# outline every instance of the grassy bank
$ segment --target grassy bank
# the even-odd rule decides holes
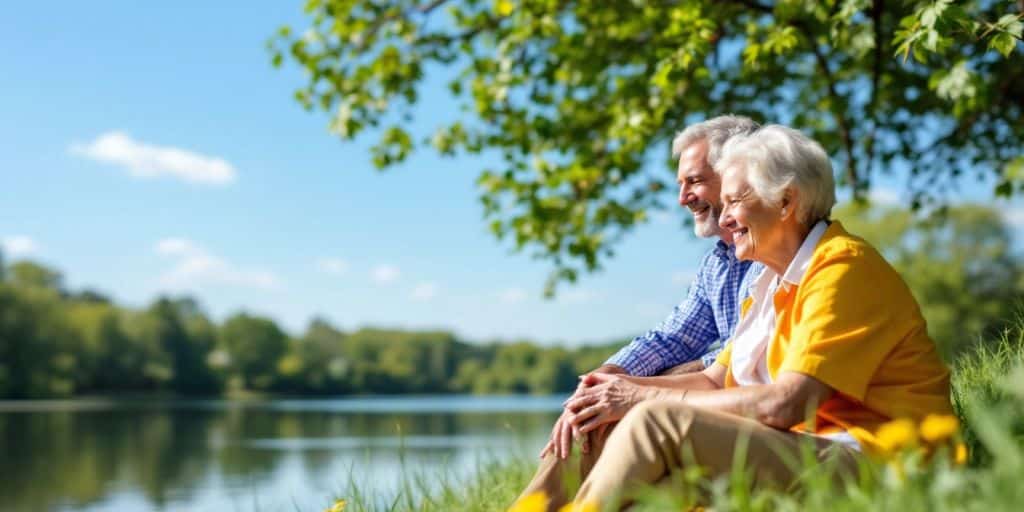
[[[694,505],[695,497],[702,494],[714,510],[773,511],[828,510],[832,512],[862,510],[927,510],[931,512],[973,510],[1018,510],[1024,501],[1024,488],[1019,481],[1024,472],[1024,316],[1020,317],[1014,326],[997,339],[987,341],[957,360],[953,369],[953,403],[962,426],[960,437],[967,449],[967,464],[954,463],[955,443],[938,449],[937,455],[926,460],[918,450],[909,449],[885,463],[863,463],[859,480],[837,489],[830,485],[828,472],[812,463],[807,464],[798,490],[785,492],[768,489],[749,491],[743,472],[715,481],[708,481],[695,472],[678,475],[679,484],[672,489],[642,490],[637,497],[637,510],[686,510]],[[525,459],[482,464],[473,479],[467,482],[441,481],[439,492],[423,492],[431,487],[423,475],[405,475],[405,489],[392,503],[380,504],[361,496],[346,496],[346,511],[446,511],[450,510],[481,511],[504,510],[525,485],[537,461]]]

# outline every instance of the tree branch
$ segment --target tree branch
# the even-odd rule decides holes
[[[879,89],[879,84],[882,72],[883,56],[883,42],[882,19],[885,7],[885,0],[874,0],[871,12],[875,37],[874,59],[872,71],[872,86],[870,102],[866,113],[871,121],[871,127],[866,158],[867,165],[871,165],[873,159],[875,146],[874,140],[877,130],[878,121],[876,112],[877,108]]]
[[[360,43],[355,50],[360,53],[365,50],[370,41],[383,26],[389,22],[402,18],[407,17],[414,11],[424,15],[426,15],[449,0],[433,0],[426,4],[399,11],[391,15],[386,15],[380,16],[374,20],[372,25],[361,34]]]
[[[447,0],[433,0],[433,1],[417,8],[421,12],[419,13],[425,14],[429,13],[441,5],[447,2]]]
[[[845,117],[838,109],[839,102],[843,99],[835,87],[836,81],[828,65],[827,60],[818,47],[811,32],[803,22],[795,19],[792,23],[807,39],[818,64],[827,82],[829,96],[833,101],[832,110],[847,157],[846,174],[852,188],[856,190],[859,181],[856,171],[856,164],[853,152],[853,142],[850,128]]]
[[[760,4],[753,0],[735,0],[736,2],[753,9],[763,13],[772,13],[775,11],[771,6],[767,6]]]

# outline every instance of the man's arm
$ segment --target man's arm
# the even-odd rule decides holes
[[[631,375],[644,376],[654,375],[667,368],[700,358],[715,341],[720,337],[711,304],[704,287],[704,275],[710,253],[701,261],[701,268],[694,280],[684,301],[674,308],[672,312],[659,326],[636,338],[605,362],[622,367]]]
[[[618,365],[606,363],[601,366],[584,375],[596,373],[621,374],[628,374],[629,372],[624,368]]]
[[[659,375],[683,375],[693,373],[700,372],[706,369],[703,359],[700,359],[684,363],[667,369],[661,372]]]
[[[644,387],[659,390],[680,391],[684,390],[695,391],[707,391],[723,389],[727,370],[724,365],[716,363],[707,368],[693,372],[670,374],[648,377],[624,377],[629,381]]]

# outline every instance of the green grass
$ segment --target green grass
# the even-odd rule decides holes
[[[805,461],[799,485],[790,490],[750,489],[746,474],[740,471],[726,478],[708,481],[695,468],[674,476],[678,485],[637,490],[635,510],[687,510],[696,504],[697,497],[716,511],[788,511],[827,510],[831,512],[872,510],[923,511],[934,512],[975,510],[987,512],[1024,509],[1024,328],[1024,314],[1000,338],[983,343],[954,363],[952,385],[953,406],[961,420],[963,440],[969,448],[969,464],[957,467],[945,449],[929,460],[912,451],[888,463],[868,462],[862,464],[859,478],[837,489],[831,482],[830,471],[809,460]],[[378,505],[361,496],[348,496],[348,510],[360,511],[485,511],[504,510],[526,485],[537,461],[525,459],[481,463],[472,480],[457,483],[443,477],[440,483],[422,475],[404,475],[403,489],[392,503]]]

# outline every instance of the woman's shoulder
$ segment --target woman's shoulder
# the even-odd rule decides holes
[[[840,221],[832,221],[819,242],[815,250],[815,259],[840,257],[876,258],[881,259],[880,253],[868,242],[862,238],[846,231]]]
[[[839,221],[832,221],[816,248],[808,271],[815,275],[826,275],[838,279],[861,281],[863,285],[887,289],[886,283],[905,287],[905,283],[896,271],[876,248],[864,239],[846,231]]]

